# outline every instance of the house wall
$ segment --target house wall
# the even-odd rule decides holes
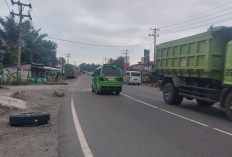
[[[31,64],[27,64],[29,65],[21,65],[21,78],[25,80],[26,80],[28,76],[31,77]],[[7,75],[9,70],[9,73],[12,73],[10,74],[14,73],[15,78],[17,75],[17,66],[12,66],[10,67],[5,67],[3,68],[4,78],[5,82],[7,79]]]

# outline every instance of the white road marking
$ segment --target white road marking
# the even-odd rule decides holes
[[[206,127],[210,128],[218,132],[223,133],[227,135],[232,136],[232,133],[227,132],[217,128],[214,128],[208,125],[194,120],[183,116],[177,114],[164,109],[158,107],[147,103],[132,97],[127,95],[123,93],[120,93],[123,95],[138,102],[139,102],[148,106],[159,110],[175,116],[181,118],[192,122],[200,125]]]
[[[77,116],[74,104],[73,97],[71,99],[71,106],[72,114],[76,130],[79,141],[81,145],[82,150],[85,157],[93,157],[93,155],[89,147],[83,132],[79,121],[78,118],[78,116]]]

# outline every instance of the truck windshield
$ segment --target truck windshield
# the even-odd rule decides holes
[[[132,76],[140,76],[140,73],[136,72],[132,72],[131,75]]]
[[[121,72],[119,67],[115,68],[114,68],[111,66],[104,66],[102,70],[102,75],[115,76],[121,76]]]

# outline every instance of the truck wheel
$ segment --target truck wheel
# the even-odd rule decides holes
[[[232,93],[230,93],[227,98],[225,104],[227,117],[228,117],[231,122],[232,120]]]
[[[199,105],[202,106],[206,106],[204,107],[211,106],[215,103],[206,102],[201,100],[196,99],[198,100],[196,100]]]
[[[29,112],[27,113],[19,113],[11,115],[9,117],[10,124],[13,126],[17,126],[34,125],[42,125],[47,123],[50,119],[50,113],[44,112]]]
[[[179,104],[176,102],[179,102],[175,99],[177,99],[177,93],[175,88],[173,84],[169,83],[167,83],[164,85],[163,96],[163,97],[166,103],[170,105],[172,105]]]
[[[100,92],[97,87],[97,85],[95,89],[96,94],[100,94]]]
[[[94,92],[93,83],[92,85],[92,92]]]
[[[178,96],[175,100],[173,104],[174,105],[180,105],[182,103],[183,99],[183,97],[182,96]]]

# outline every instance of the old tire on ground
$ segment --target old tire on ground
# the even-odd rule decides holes
[[[50,119],[50,113],[46,112],[29,112],[27,113],[19,113],[11,115],[9,117],[10,124],[13,126],[17,126],[34,125],[42,125],[47,123]]]
[[[177,90],[172,83],[166,83],[164,86],[163,93],[163,97],[166,103],[170,105],[178,105],[179,102],[179,105],[182,101],[180,97],[180,99],[178,99],[178,95]]]
[[[232,120],[232,93],[230,93],[227,98],[225,104],[226,112],[227,116],[231,122]]]
[[[196,100],[197,102],[200,106],[204,106],[207,107],[208,105],[208,107],[213,105],[215,103],[207,102],[200,100],[196,99],[198,100]]]

